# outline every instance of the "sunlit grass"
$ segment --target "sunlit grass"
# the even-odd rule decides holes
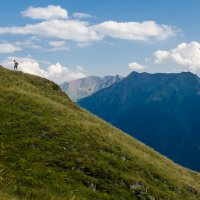
[[[72,200],[79,199],[106,199],[138,199],[142,198],[151,199],[154,197],[157,199],[200,199],[200,176],[196,173],[183,168],[157,153],[143,144],[134,139],[103,121],[97,117],[81,109],[75,104],[62,92],[58,86],[47,80],[38,77],[16,72],[9,71],[0,67],[0,181],[1,199],[11,199],[11,196],[20,199],[53,199],[57,200],[62,199]]]

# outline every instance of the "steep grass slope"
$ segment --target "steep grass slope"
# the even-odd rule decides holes
[[[102,120],[81,109],[76,105],[70,101],[64,93],[60,91],[59,87],[50,81],[37,77],[17,72],[10,71],[0,67],[0,184],[0,199],[51,199],[82,200],[87,199],[91,200],[122,199],[147,199],[151,200],[158,199],[200,199],[200,175],[179,166],[122,132],[113,127]]]

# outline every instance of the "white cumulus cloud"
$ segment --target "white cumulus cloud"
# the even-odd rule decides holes
[[[163,60],[167,59],[170,53],[167,51],[158,50],[154,52],[153,55],[154,55],[156,59],[155,58],[155,63],[157,63],[158,64],[163,62]]]
[[[51,51],[49,52],[56,51],[69,51],[70,49],[71,48],[67,46],[65,41],[51,41],[48,43],[50,47],[54,47],[52,48],[46,49],[46,51]]]
[[[23,26],[0,27],[0,34],[27,35],[57,39],[64,40],[69,40],[74,41],[80,43],[90,43],[96,41],[100,41],[107,37],[119,39],[130,40],[139,40],[143,41],[154,40],[165,40],[175,35],[176,35],[177,29],[171,26],[163,24],[158,24],[154,21],[134,22],[135,21],[128,22],[106,21],[92,25],[88,22],[80,20],[85,19],[93,16],[86,13],[74,13],[73,15],[77,20],[73,20],[68,17],[68,11],[62,7],[53,5],[50,5],[46,7],[30,7],[26,10],[22,12],[23,17],[28,17],[32,19],[39,19],[43,21],[35,23],[30,23]]]
[[[59,39],[70,40],[80,42],[97,41],[102,39],[102,38],[96,31],[91,29],[88,24],[88,23],[80,21],[74,20],[67,20],[51,19],[53,20],[44,21],[39,23],[31,24],[21,27],[0,27],[0,34],[11,34],[30,35],[34,35],[42,37],[51,38],[55,38]]]
[[[30,7],[26,10],[21,12],[24,17],[27,17],[33,19],[41,19],[45,20],[54,19],[63,18],[67,19],[68,18],[68,14],[67,10],[62,8],[58,5],[57,6],[53,5],[50,5],[46,7]]]
[[[17,60],[19,63],[18,69],[23,72],[39,76],[46,78],[55,82],[59,84],[63,83],[65,81],[69,81],[81,78],[86,77],[86,73],[84,69],[82,67],[78,66],[73,70],[70,69],[64,66],[63,66],[59,63],[49,65],[47,68],[41,67],[38,61],[31,57],[7,57],[6,59],[2,61],[2,65],[10,69],[13,69],[13,60]]]
[[[10,43],[4,42],[2,43],[0,43],[0,54],[11,53],[18,51],[22,50],[21,49],[20,47]]]
[[[143,41],[151,39],[161,40],[165,40],[175,35],[176,34],[176,30],[172,27],[167,25],[159,24],[153,21],[145,21],[141,23],[137,22],[122,22],[110,21],[106,21],[104,22],[93,26],[93,29],[104,36],[110,36],[110,37],[123,39],[130,40],[143,40]]]
[[[69,81],[77,79],[86,77],[86,75],[84,69],[79,69],[81,68],[77,67],[73,71],[68,68],[61,65],[60,63],[55,63],[57,64],[51,65],[48,68],[48,77],[50,80],[54,80],[55,82],[62,83],[65,81]]]
[[[93,16],[87,13],[82,13],[76,12],[78,13],[74,13],[73,16],[74,17],[78,19],[92,18],[93,18]]]
[[[136,62],[132,62],[128,64],[129,69],[134,70],[142,70],[146,67],[145,66],[140,64]]]
[[[160,64],[166,64],[167,62],[171,62],[176,64],[177,65],[184,67],[185,70],[188,70],[194,72],[200,71],[200,43],[195,41],[188,43],[182,43],[178,45],[174,48],[168,51],[163,51],[159,50],[154,52],[153,54],[155,58],[155,63]]]
[[[34,59],[31,57],[7,57],[4,61],[3,59],[2,65],[10,69],[13,69],[14,63],[13,65],[13,60],[16,60],[19,64],[18,68],[20,69],[18,70],[25,72],[23,73],[27,73],[31,74],[36,75],[47,78],[47,76],[46,71],[41,68],[40,67],[38,61]]]

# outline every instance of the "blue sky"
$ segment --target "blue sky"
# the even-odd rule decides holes
[[[13,58],[19,60],[22,71],[46,77],[59,83],[65,80],[70,80],[88,75],[100,75],[98,76],[120,74],[124,76],[133,70],[137,71],[158,72],[168,72],[191,71],[200,75],[200,30],[198,26],[198,19],[200,19],[200,1],[196,0],[105,0],[98,1],[90,0],[46,0],[40,1],[28,0],[8,0],[0,3],[0,45],[0,61],[6,67],[11,68]],[[47,11],[47,15],[42,15]]]

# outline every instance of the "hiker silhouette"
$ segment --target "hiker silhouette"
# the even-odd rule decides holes
[[[14,70],[17,71],[18,71],[18,67],[19,63],[15,60],[14,61]]]

